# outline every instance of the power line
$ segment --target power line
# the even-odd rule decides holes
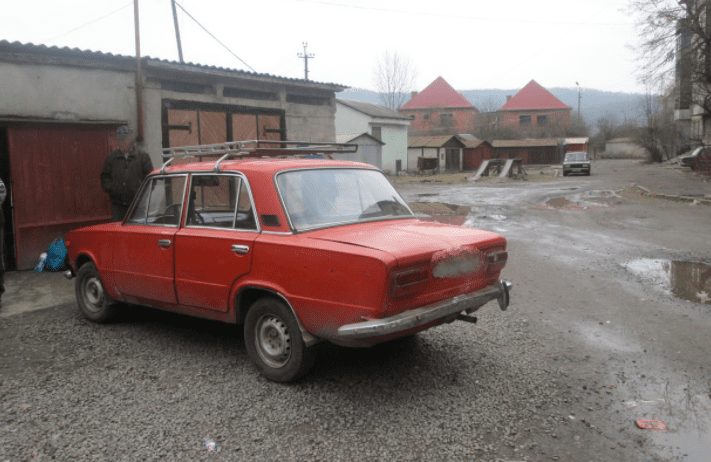
[[[110,12],[86,22],[67,31],[58,35],[48,38],[42,39],[41,42],[46,43],[51,42],[57,39],[70,34],[76,31],[100,21],[107,18],[132,5],[132,2],[128,2],[122,6]]]
[[[253,72],[258,72],[248,64],[241,58],[237,55],[214,35],[194,17],[179,3],[176,0],[175,4],[191,19],[211,37],[226,50],[236,58]]]
[[[373,7],[323,0],[296,0],[303,3],[308,3],[327,6],[392,13],[433,17],[439,17],[453,19],[463,19],[475,21],[488,22],[522,23],[527,24],[560,25],[599,26],[628,26],[634,23],[613,23],[595,22],[573,21],[555,21],[537,20],[519,19],[508,17],[504,18],[488,17],[480,17],[457,14],[450,14],[432,11],[423,11],[399,9],[382,7]]]

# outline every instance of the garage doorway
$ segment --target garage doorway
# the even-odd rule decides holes
[[[5,269],[10,270],[16,269],[16,263],[14,237],[14,232],[12,214],[12,187],[10,173],[10,164],[7,134],[7,127],[0,126],[0,177],[6,186],[7,192],[7,196],[5,201],[2,205],[2,209],[4,218],[4,246],[3,253]]]

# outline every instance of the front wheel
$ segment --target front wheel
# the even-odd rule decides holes
[[[304,344],[298,324],[290,310],[283,302],[271,297],[265,297],[256,301],[249,310],[245,319],[244,332],[245,343],[248,354],[261,373],[270,380],[278,382],[288,382],[296,380],[306,374],[314,364],[315,357],[313,349],[309,348]]]
[[[116,307],[113,301],[105,292],[98,271],[93,263],[86,263],[80,267],[77,273],[75,288],[76,297],[78,305],[82,314],[88,319],[95,322],[102,323],[110,321],[116,314]]]

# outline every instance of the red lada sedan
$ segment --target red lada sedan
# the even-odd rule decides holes
[[[263,375],[272,380],[283,382],[301,378],[314,363],[314,344],[324,341],[346,346],[368,346],[409,335],[455,319],[476,320],[468,315],[494,299],[503,310],[508,306],[510,283],[499,278],[507,259],[506,241],[502,236],[485,231],[419,220],[381,172],[368,164],[315,158],[246,158],[164,166],[147,177],[124,221],[75,229],[66,236],[71,269],[69,275],[76,277],[76,298],[82,314],[94,322],[108,322],[120,309],[118,302],[142,305],[243,326],[247,352]]]

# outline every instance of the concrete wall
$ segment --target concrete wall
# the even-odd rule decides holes
[[[0,62],[0,118],[46,119],[51,122],[71,121],[76,122],[111,121],[128,124],[135,129],[136,125],[136,100],[133,73],[120,70],[107,70],[59,65]],[[309,141],[333,141],[335,137],[335,98],[331,92],[325,104],[315,105],[286,102],[287,91],[299,94],[298,88],[277,84],[270,84],[279,96],[277,100],[269,101],[222,97],[223,84],[213,84],[215,91],[211,94],[186,93],[163,90],[159,79],[148,77],[144,85],[144,139],[143,148],[150,154],[155,166],[161,162],[162,135],[162,103],[163,99],[285,110],[287,139]],[[239,87],[239,81],[229,81],[230,86]],[[319,95],[329,95],[328,91],[321,91]]]
[[[0,115],[48,119],[59,121],[104,120],[131,121],[135,120],[135,106],[134,77],[132,73],[116,71],[95,70],[45,65],[18,64],[5,62],[0,62]]]
[[[385,144],[382,148],[382,169],[388,173],[394,174],[396,170],[396,161],[400,159],[404,171],[407,167],[407,151],[408,121],[404,120],[374,118],[342,104],[336,104],[336,110],[335,125],[337,134],[354,134],[367,133],[372,134],[372,127],[376,126],[381,127],[381,139]]]

